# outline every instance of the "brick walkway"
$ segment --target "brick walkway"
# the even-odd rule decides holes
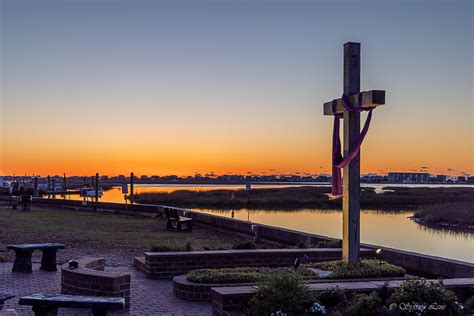
[[[163,281],[146,279],[143,275],[132,267],[106,267],[106,271],[127,272],[131,273],[131,307],[129,315],[149,316],[155,315],[162,316],[211,315],[212,308],[210,303],[199,303],[180,300],[173,295],[172,288],[172,280]],[[34,293],[60,293],[60,271],[56,272],[47,272],[39,270],[39,264],[33,264],[33,274],[16,273],[11,271],[12,263],[0,263],[0,290],[13,293],[16,297],[5,302],[4,309],[15,309],[19,315],[34,315],[30,306],[21,306],[17,304],[18,300],[20,296]],[[73,309],[59,309],[59,315],[78,316],[90,315],[87,310]],[[127,315],[129,313],[115,313],[112,315]]]

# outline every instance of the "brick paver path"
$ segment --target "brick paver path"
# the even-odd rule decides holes
[[[172,290],[172,280],[150,280],[145,278],[143,274],[137,271],[132,267],[122,267],[106,267],[106,271],[127,272],[131,273],[131,306],[129,315],[157,316],[211,315],[212,308],[210,303],[201,303],[186,301],[174,297]],[[17,304],[19,297],[25,295],[35,293],[60,293],[60,271],[54,272],[46,272],[39,269],[39,264],[33,264],[33,273],[29,274],[13,272],[11,271],[12,263],[0,263],[0,290],[13,293],[16,297],[5,302],[4,310],[14,308],[19,315],[34,315],[31,310],[31,306],[21,306]],[[78,316],[91,315],[87,310],[73,309],[59,309],[59,315]],[[127,315],[129,313],[115,313],[112,315]]]

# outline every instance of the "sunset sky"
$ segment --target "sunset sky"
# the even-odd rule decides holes
[[[87,0],[82,1],[0,0],[1,17],[0,112],[1,121],[0,174],[49,174],[90,175],[96,172],[109,175],[124,174],[133,171],[137,174],[247,173],[330,173],[332,117],[322,116],[322,104],[342,94],[343,43],[350,41],[362,42],[362,90],[387,90],[386,105],[375,109],[371,127],[362,147],[361,172],[418,171],[456,175],[474,172],[473,134],[474,14],[473,1],[128,1]]]

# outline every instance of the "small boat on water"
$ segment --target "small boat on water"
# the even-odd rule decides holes
[[[94,198],[96,195],[96,189],[92,187],[84,187],[80,189],[80,196],[86,198],[91,197],[89,198]],[[103,196],[103,191],[102,187],[99,187],[98,190],[98,196],[99,198]]]

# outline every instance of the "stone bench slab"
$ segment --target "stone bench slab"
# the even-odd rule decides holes
[[[125,305],[125,299],[117,297],[107,297],[89,296],[67,295],[45,294],[33,294],[31,295],[20,297],[19,304],[22,305],[39,305],[48,306],[56,308],[66,307],[67,308],[95,308],[118,309],[123,309]]]
[[[17,250],[38,250],[59,249],[64,249],[66,245],[59,243],[33,243],[31,244],[16,244],[8,245],[7,247],[8,249]]]
[[[0,304],[1,304],[5,301],[7,300],[15,297],[16,296],[10,293],[2,292],[0,292]]]

